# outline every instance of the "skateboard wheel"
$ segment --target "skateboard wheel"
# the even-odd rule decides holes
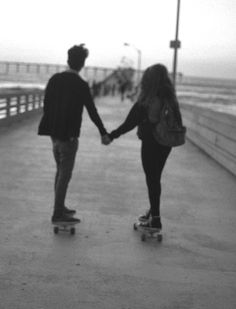
[[[146,241],[146,236],[147,235],[143,234],[141,235],[141,239],[143,242]]]
[[[133,228],[136,232],[137,229],[137,225],[138,224],[134,223]]]
[[[158,242],[162,242],[163,237],[162,236],[161,234],[157,236],[157,240]]]
[[[70,229],[70,234],[73,235],[75,234],[75,228],[74,227]]]
[[[54,228],[54,234],[58,234],[59,230],[59,229],[56,225]]]

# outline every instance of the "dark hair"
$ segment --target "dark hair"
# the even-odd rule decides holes
[[[79,45],[75,45],[68,50],[68,64],[71,69],[73,69],[78,70],[84,66],[85,60],[88,56],[89,52],[87,48],[84,47],[85,44],[81,44]]]
[[[164,65],[160,64],[156,64],[147,68],[144,73],[141,82],[141,91],[140,104],[146,105],[151,100],[145,100],[148,98],[158,97],[162,99],[165,98],[169,98],[173,99],[176,98],[175,90],[169,76],[167,68]]]

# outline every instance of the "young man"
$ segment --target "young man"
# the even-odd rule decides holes
[[[84,47],[84,43],[78,46],[74,46],[68,50],[68,62],[69,70],[59,73],[57,73],[50,78],[46,88],[44,102],[44,111],[43,116],[39,125],[38,134],[50,136],[52,141],[54,158],[56,162],[55,191],[54,211],[52,217],[52,222],[78,222],[81,220],[70,215],[75,214],[75,210],[68,209],[65,205],[65,198],[69,182],[71,178],[78,146],[78,139],[80,135],[80,131],[82,119],[83,108],[85,106],[91,119],[97,127],[101,135],[103,144],[108,144],[110,140],[100,118],[91,95],[88,83],[81,78],[78,73],[83,67],[89,51]]]

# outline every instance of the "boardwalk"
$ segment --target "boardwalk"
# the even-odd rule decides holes
[[[144,309],[149,308],[172,309],[196,308],[232,309],[236,307],[236,179],[192,144],[188,143],[184,146],[174,150],[169,159],[163,177],[163,192],[162,213],[164,229],[164,237],[162,245],[154,241],[141,242],[139,236],[132,228],[134,219],[148,207],[144,178],[140,162],[140,142],[136,139],[134,131],[121,138],[108,147],[101,146],[97,130],[85,114],[77,159],[73,177],[68,194],[67,205],[76,208],[78,214],[82,219],[75,236],[63,234],[54,235],[50,223],[53,196],[52,192],[55,167],[52,157],[50,140],[44,137],[37,137],[36,133],[39,117],[26,120],[0,132],[0,167],[1,171],[0,186],[1,193],[0,206],[0,291],[0,309],[75,309]],[[97,105],[108,130],[113,129],[123,120],[130,106],[129,102],[120,103],[118,99],[99,99]]]

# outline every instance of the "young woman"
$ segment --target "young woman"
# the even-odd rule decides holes
[[[158,122],[163,104],[164,100],[169,100],[175,106],[177,111],[179,111],[178,104],[174,88],[169,77],[166,67],[160,64],[156,64],[146,69],[143,75],[141,83],[141,91],[138,99],[131,109],[126,119],[123,124],[109,134],[111,140],[117,138],[138,126],[138,137],[142,140],[141,153],[142,163],[146,179],[150,204],[150,210],[144,215],[140,217],[141,224],[146,227],[162,228],[160,213],[161,180],[161,175],[167,159],[171,151],[171,147],[161,145],[154,139],[153,132],[153,125]]]

